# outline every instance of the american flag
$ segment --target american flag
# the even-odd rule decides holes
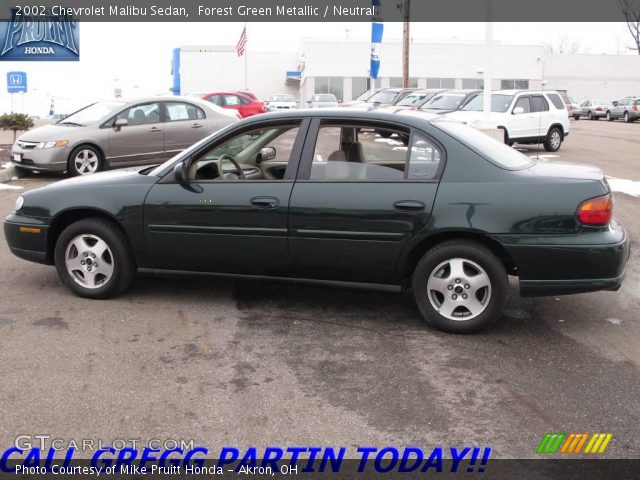
[[[242,33],[238,42],[236,46],[236,51],[238,56],[240,57],[244,55],[247,42],[246,25],[243,29]]]

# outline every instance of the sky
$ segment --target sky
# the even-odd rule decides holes
[[[127,96],[167,93],[171,82],[171,53],[173,48],[188,45],[235,45],[243,28],[243,23],[85,23],[80,25],[80,62],[0,62],[0,80],[3,84],[0,93],[0,113],[11,110],[11,95],[6,92],[6,72],[16,70],[27,72],[29,91],[23,99],[15,98],[15,110],[19,111],[22,107],[31,114],[43,116],[47,114],[51,99],[55,99],[55,113],[68,113],[93,101],[112,96],[116,82]],[[579,44],[579,52],[594,54],[634,54],[627,47],[631,45],[631,37],[623,23],[494,23],[493,39],[504,44],[523,45],[558,44],[563,40]],[[297,51],[301,38],[328,38],[361,40],[368,41],[370,37],[370,24],[365,22],[351,23],[263,23],[247,24],[248,51]],[[449,40],[483,42],[485,31],[485,23],[415,23],[411,23],[411,38],[416,41],[445,41]],[[402,23],[386,23],[380,59],[384,62],[384,42],[402,37]]]

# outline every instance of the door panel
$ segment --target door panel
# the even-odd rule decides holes
[[[211,130],[207,122],[204,111],[195,105],[185,102],[165,102],[166,116],[166,121],[164,125],[165,132],[164,133],[166,157],[170,157],[190,146],[203,138]]]
[[[160,106],[158,101],[134,106],[117,115],[116,119],[126,118],[130,124],[122,127],[109,129],[109,163],[114,166],[129,164],[140,164],[151,163],[163,160],[165,155],[164,140],[164,125],[161,121]]]
[[[444,160],[442,150],[413,133],[409,142],[410,152],[402,139],[408,132],[395,130],[397,124],[386,130],[383,126],[363,123],[339,127],[339,132],[334,125],[323,126],[308,135],[312,138],[309,148],[306,143],[300,170],[300,178],[294,186],[290,202],[289,225],[289,247],[294,275],[302,278],[388,284],[394,283],[396,264],[401,250],[411,236],[427,227],[436,193],[439,167]]]
[[[152,268],[260,275],[286,275],[289,271],[289,261],[287,249],[287,219],[288,201],[293,182],[221,181],[201,184],[202,192],[196,193],[176,184],[156,184],[148,194],[145,204],[145,221],[146,239]],[[273,207],[254,203],[265,197],[272,199]]]

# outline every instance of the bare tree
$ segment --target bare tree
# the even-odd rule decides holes
[[[548,40],[543,44],[544,52],[550,54],[554,53],[559,54],[573,54],[577,53],[581,50],[581,46],[579,41],[571,39],[567,34],[565,34],[555,40]]]
[[[627,24],[628,29],[634,41],[635,46],[630,48],[637,51],[640,56],[640,0],[618,0]]]

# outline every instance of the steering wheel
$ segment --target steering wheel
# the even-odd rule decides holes
[[[246,180],[245,174],[243,170],[236,160],[231,156],[227,154],[222,154],[216,161],[217,166],[219,174],[219,178],[224,180],[239,179]],[[236,167],[238,174],[232,173],[233,172],[224,173],[223,166],[223,160],[228,160]],[[232,176],[236,178],[232,178]]]

